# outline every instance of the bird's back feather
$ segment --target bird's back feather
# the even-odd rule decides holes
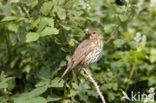
[[[94,47],[91,40],[87,39],[88,40],[84,40],[76,49],[71,59],[68,63],[68,65],[66,69],[61,77],[60,82],[66,74],[66,73],[70,71],[84,59],[85,57]]]

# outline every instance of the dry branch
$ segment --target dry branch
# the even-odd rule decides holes
[[[94,79],[93,78],[91,74],[92,73],[90,73],[84,68],[81,69],[86,73],[86,74],[89,79],[94,85],[97,91],[97,92],[99,95],[102,101],[102,103],[106,103],[104,97],[101,92],[98,85]]]

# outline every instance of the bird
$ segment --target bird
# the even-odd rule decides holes
[[[88,30],[86,29],[85,28],[84,32],[88,37],[87,39],[81,42],[75,50],[75,51],[71,58],[68,62],[66,70],[64,72],[61,77],[59,81],[61,81],[67,73],[71,71],[72,69],[78,65],[80,65],[80,67],[84,67],[85,68],[96,62],[101,58],[103,50],[103,36],[99,34],[101,33],[99,32],[95,29]]]

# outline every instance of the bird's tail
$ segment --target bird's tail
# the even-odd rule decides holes
[[[70,64],[64,72],[59,81],[60,82],[64,77],[67,73],[67,72],[71,71],[73,67],[73,62],[71,66]]]

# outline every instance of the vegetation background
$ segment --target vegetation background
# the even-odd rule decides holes
[[[107,44],[104,48],[103,56],[100,61],[88,68],[99,85],[102,92],[107,102],[108,103],[119,103],[123,102],[128,103],[147,103],[146,100],[139,102],[121,101],[121,97],[123,96],[122,91],[125,91],[130,97],[131,91],[149,94],[148,93],[150,88],[156,89],[156,13],[156,0],[0,0],[0,103],[101,103],[100,99],[93,84],[82,75],[84,73],[79,73],[79,76],[73,78],[73,76],[76,72],[69,73],[62,82],[58,83],[59,78],[62,74],[66,67],[67,62],[77,46],[82,40],[86,38],[83,32],[83,29],[88,28],[88,29],[95,28],[100,31],[104,38],[104,41],[108,40],[115,28],[118,31],[114,34],[116,38]],[[120,24],[119,28],[115,27]]]

